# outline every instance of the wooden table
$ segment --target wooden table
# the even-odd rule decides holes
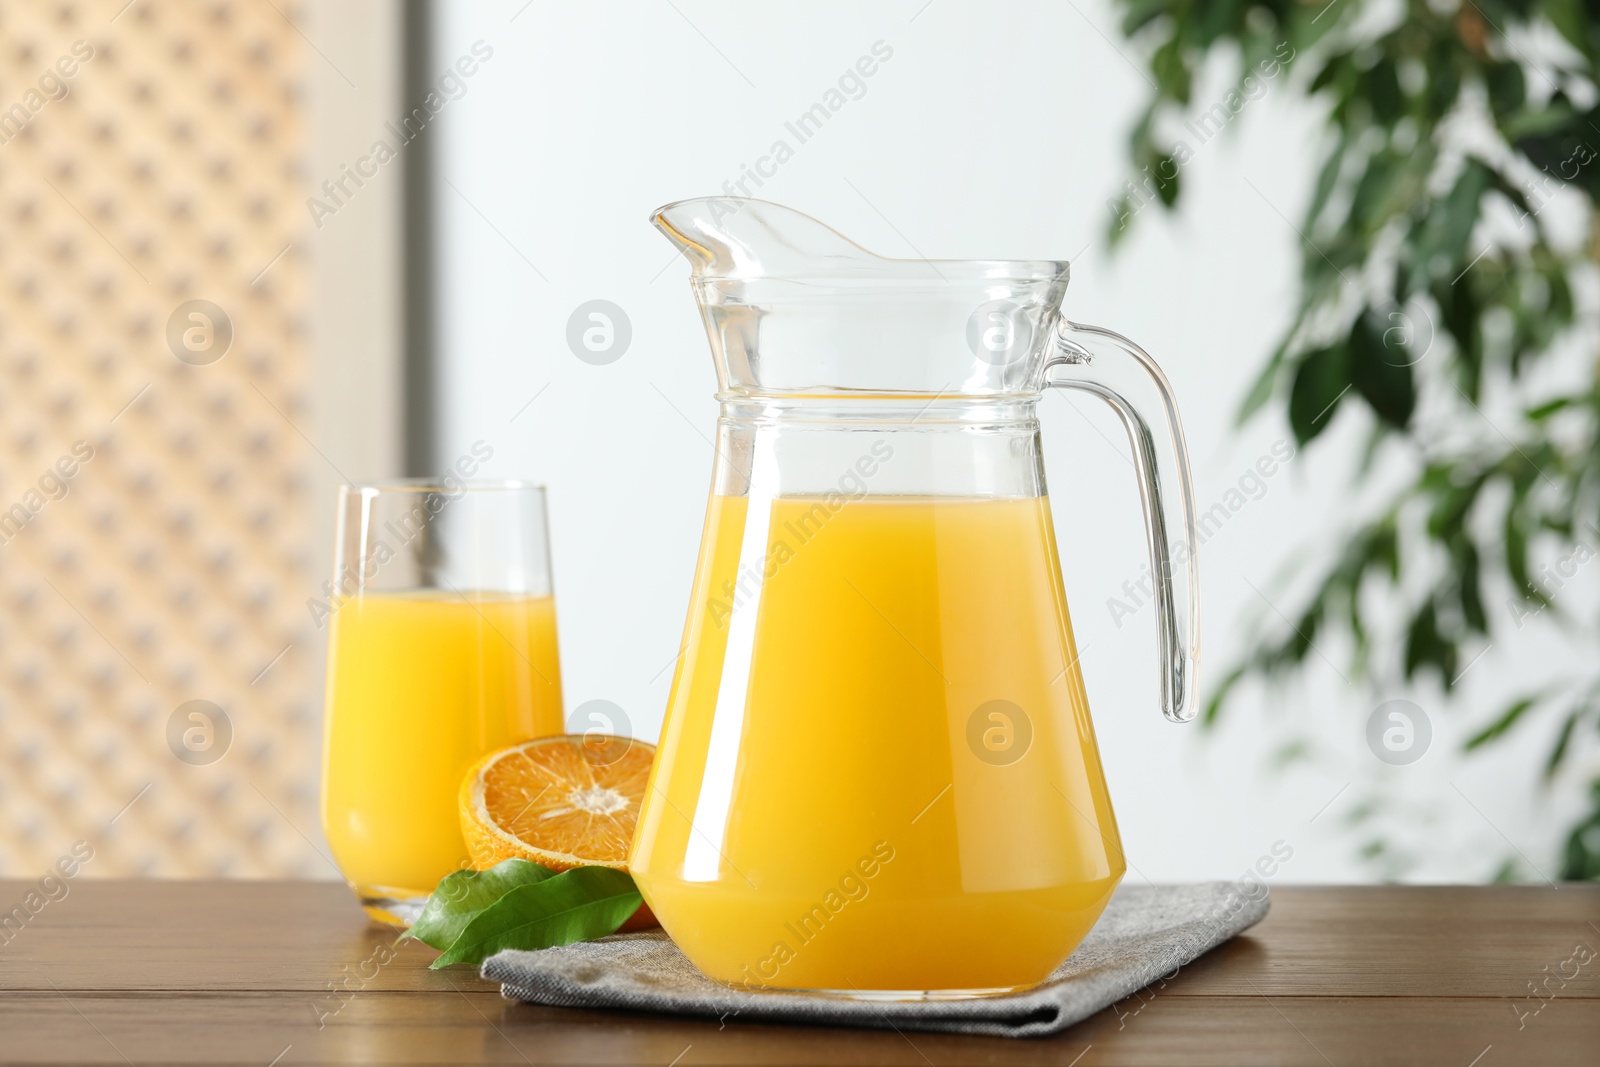
[[[263,1067],[317,1062],[571,1064],[1021,1064],[1434,1064],[1600,1064],[1600,954],[1600,927],[1600,886],[1435,888],[1429,887],[1279,888],[1270,917],[1255,929],[1182,970],[1177,977],[1049,1040],[980,1039],[911,1032],[822,1029],[533,1007],[504,1000],[468,967],[430,973],[431,950],[367,924],[342,886],[325,883],[79,881],[0,945],[0,1063],[231,1063]],[[0,881],[0,911],[24,900],[29,884]],[[1555,994],[1533,999],[1529,986],[1547,980]]]

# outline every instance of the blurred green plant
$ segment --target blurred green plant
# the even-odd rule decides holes
[[[1269,90],[1307,97],[1323,119],[1320,167],[1301,222],[1301,292],[1291,320],[1242,406],[1241,422],[1266,410],[1281,409],[1302,446],[1320,437],[1342,407],[1366,407],[1371,427],[1350,499],[1359,500],[1380,452],[1406,472],[1400,484],[1356,516],[1331,563],[1305,556],[1295,565],[1310,590],[1276,627],[1264,621],[1250,652],[1227,673],[1203,712],[1214,723],[1243,680],[1282,680],[1305,670],[1319,640],[1348,651],[1350,679],[1384,687],[1436,678],[1447,698],[1478,652],[1534,614],[1547,613],[1590,642],[1595,634],[1559,602],[1558,590],[1600,542],[1600,373],[1591,346],[1600,196],[1600,0],[1313,0],[1117,0],[1125,35],[1148,51],[1153,94],[1130,136],[1135,177],[1112,203],[1114,243],[1145,205],[1178,205],[1186,163],[1198,148]],[[1469,752],[1494,744],[1542,719],[1553,740],[1534,776],[1547,788],[1576,791],[1587,809],[1567,835],[1559,877],[1600,880],[1600,780],[1593,757],[1600,720],[1600,672],[1545,679],[1490,717],[1464,745]],[[1206,64],[1227,65],[1234,90],[1205,110],[1191,96]],[[1574,291],[1586,293],[1590,332],[1582,331]],[[1362,853],[1377,859],[1387,846],[1370,840]],[[1497,877],[1523,876],[1510,860]],[[1354,818],[1371,818],[1376,805],[1362,804]],[[1394,617],[1407,620],[1400,633],[1383,626]]]

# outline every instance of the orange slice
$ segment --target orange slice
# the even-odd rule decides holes
[[[486,755],[467,772],[458,797],[462,831],[475,866],[482,870],[510,858],[522,858],[560,872],[579,866],[604,866],[626,871],[628,854],[656,748],[636,739],[591,733],[548,737],[521,743]],[[623,928],[656,925],[646,905]]]

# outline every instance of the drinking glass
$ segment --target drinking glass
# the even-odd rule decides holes
[[[337,507],[334,575],[320,604],[329,637],[322,789],[322,825],[334,858],[364,908],[376,921],[409,922],[442,877],[471,864],[458,821],[458,794],[464,772],[483,754],[522,740],[563,733],[562,699],[544,487],[520,482],[465,481],[452,478],[341,486]]]

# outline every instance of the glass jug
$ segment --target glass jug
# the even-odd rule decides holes
[[[1086,390],[1111,403],[1131,434],[1154,576],[1163,712],[1177,722],[1193,717],[1198,610],[1193,507],[1187,458],[1172,391],[1151,357],[1123,337],[1061,317],[1067,262],[918,261],[878,258],[807,215],[763,201],[711,197],[666,205],[652,219],[693,263],[692,283],[716,360],[720,405],[712,490],[680,658],[629,865],[645,899],[680,949],[708,976],[727,983],[868,998],[949,999],[1005,993],[1040,982],[1068,957],[1098,918],[1126,869],[1077,661],[1046,491],[1036,409],[1046,384]]]

